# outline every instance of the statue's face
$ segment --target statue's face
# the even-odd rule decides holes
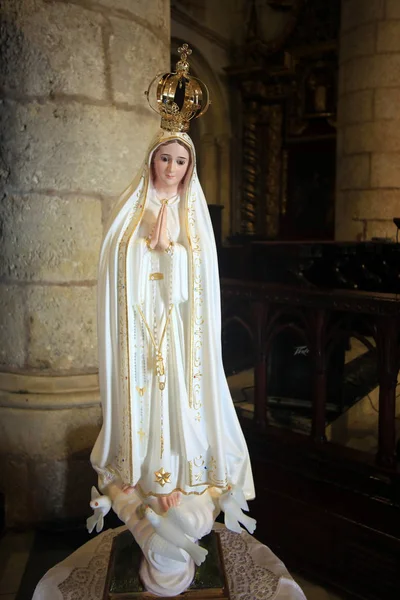
[[[177,189],[187,172],[189,164],[189,151],[183,146],[175,142],[167,144],[162,144],[155,153],[154,162],[155,187],[159,186],[163,188]]]

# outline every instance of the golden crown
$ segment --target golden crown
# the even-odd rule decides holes
[[[151,108],[161,115],[161,128],[173,132],[183,132],[188,130],[190,121],[203,115],[207,110],[210,104],[208,88],[202,81],[189,75],[189,66],[188,57],[193,52],[185,42],[178,50],[180,58],[176,65],[176,73],[160,73],[153,79],[145,93]]]

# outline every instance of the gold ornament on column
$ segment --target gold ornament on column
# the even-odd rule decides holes
[[[203,115],[207,110],[210,104],[208,88],[202,81],[189,75],[189,65],[188,58],[193,52],[185,42],[178,50],[180,58],[176,65],[176,72],[170,73],[160,73],[153,79],[145,93],[151,108],[161,115],[161,128],[168,131],[177,132],[184,132],[188,130],[190,121]]]

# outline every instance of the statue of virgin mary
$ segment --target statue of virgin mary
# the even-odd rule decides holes
[[[194,572],[194,563],[201,564],[208,552],[192,543],[210,531],[219,510],[224,510],[226,527],[241,532],[239,521],[252,532],[256,522],[241,512],[248,509],[246,499],[254,498],[254,486],[248,452],[227,384],[222,362],[220,292],[216,248],[208,208],[196,171],[196,153],[187,131],[189,120],[204,113],[209,103],[202,107],[201,83],[188,75],[188,46],[182,45],[176,73],[156,76],[158,110],[162,116],[160,130],[146,152],[143,164],[133,182],[122,195],[111,217],[101,249],[98,283],[98,324],[100,389],[103,411],[103,424],[91,455],[91,462],[99,477],[99,487],[103,496],[93,487],[91,504],[95,514],[87,522],[89,530],[101,530],[104,516],[111,506],[129,528],[144,553],[140,575],[147,590],[159,595],[179,594],[189,585]],[[146,518],[140,518],[142,506]]]
[[[135,488],[143,499],[150,496],[165,498],[164,509],[169,507],[168,498],[176,492],[186,495],[201,494],[210,488],[239,488],[248,500],[255,496],[248,452],[229,391],[222,363],[220,292],[216,248],[207,204],[197,175],[195,149],[187,133],[161,130],[148,148],[142,168],[117,205],[101,249],[98,288],[98,328],[100,359],[100,385],[103,410],[103,425],[91,456],[92,464],[100,476],[100,487],[104,488],[110,481],[118,479],[125,488]]]
[[[186,131],[189,119],[201,114],[201,91],[188,74],[188,47],[183,45],[176,73],[156,76],[159,107],[162,116],[161,129],[149,146],[139,173],[117,203],[105,235],[101,250],[98,283],[99,380],[103,411],[103,424],[91,455],[91,462],[98,475],[102,495],[93,487],[91,504],[95,514],[87,520],[88,530],[101,530],[104,516],[111,506],[131,531],[143,552],[140,576],[147,590],[158,595],[175,595],[185,590],[193,577],[194,565],[204,561],[207,551],[192,542],[210,532],[219,510],[224,510],[226,527],[241,532],[239,522],[254,532],[255,521],[241,512],[248,509],[246,500],[254,498],[254,486],[247,448],[231,398],[222,363],[220,292],[216,248],[207,204],[197,175],[195,149]],[[174,88],[181,106],[170,99]]]

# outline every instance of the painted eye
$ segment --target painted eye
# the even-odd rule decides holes
[[[96,507],[98,506],[98,502],[96,502],[94,503]]]

